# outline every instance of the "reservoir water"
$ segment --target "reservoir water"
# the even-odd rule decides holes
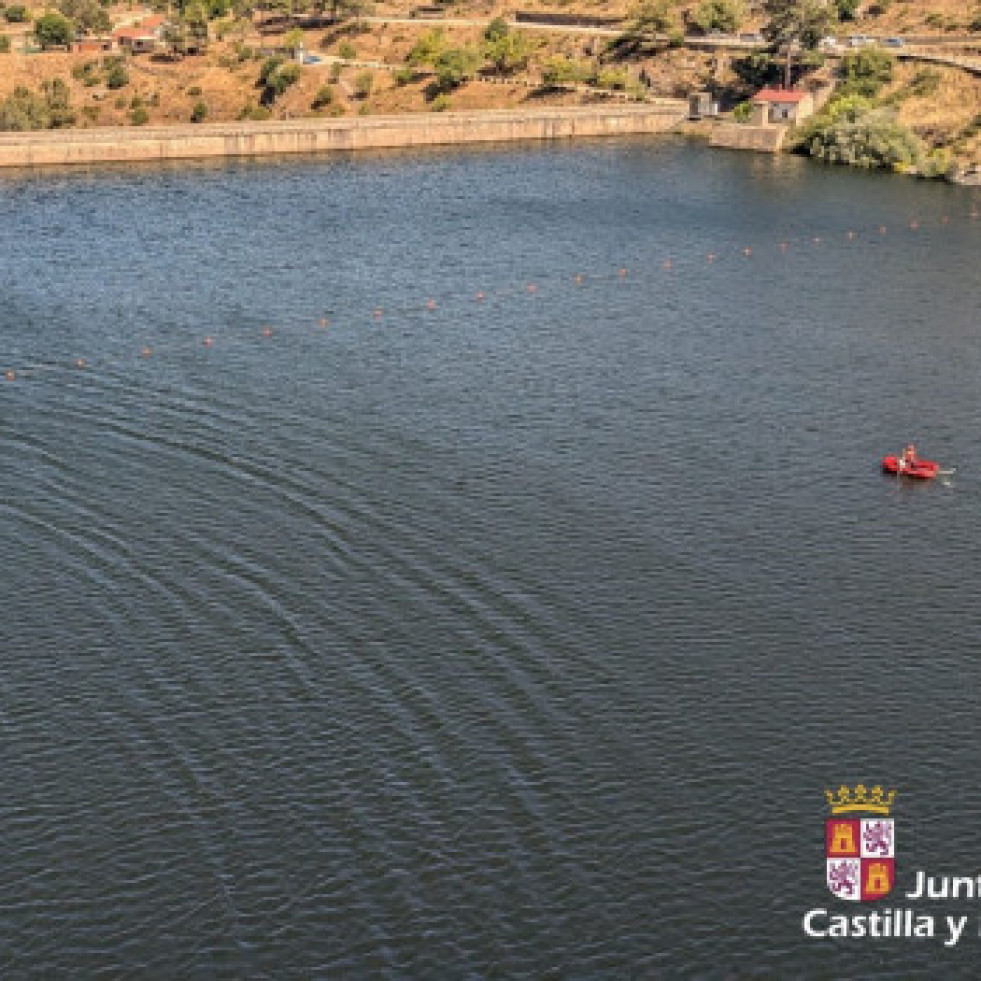
[[[917,872],[975,876],[981,868],[981,416],[981,191],[817,167],[801,160],[714,153],[668,139],[192,166],[2,175],[0,192],[0,977],[291,978],[975,978],[981,904],[903,903]],[[824,789],[862,782],[896,789],[898,891],[887,904],[975,918],[955,949],[933,940],[810,940],[800,926],[807,909],[844,907],[825,888]],[[915,487],[880,475],[878,458],[910,441],[957,474]]]

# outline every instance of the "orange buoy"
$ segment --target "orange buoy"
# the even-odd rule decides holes
[[[75,362],[76,368],[84,368],[86,364],[85,360],[82,358],[78,358]]]
[[[427,309],[432,310],[436,310],[436,301],[431,298],[427,300],[426,305]]]
[[[529,283],[526,288],[527,293],[535,293],[537,290],[537,286],[533,283]]]
[[[380,319],[383,315],[383,308],[376,308],[373,312],[375,319]]]
[[[881,235],[885,235],[887,231],[887,230],[886,226],[882,225],[879,228],[879,234]]]
[[[747,257],[751,256],[753,250],[749,247],[745,247],[743,250],[743,254]]]
[[[13,369],[8,369],[5,373],[5,379],[8,381],[14,381],[16,378],[16,373]]]
[[[273,333],[272,327],[266,326],[262,328],[261,333],[262,337],[267,338],[271,337]]]
[[[576,274],[574,280],[577,285],[582,285],[584,281],[584,278],[582,274]]]
[[[847,237],[849,240],[853,240],[855,236],[855,232],[851,230],[850,229],[847,233]]]
[[[144,359],[150,357],[152,353],[152,349],[148,346],[144,346],[141,351],[141,355]]]
[[[326,317],[321,317],[319,321],[319,328],[326,328],[328,324],[328,321]]]
[[[919,227],[919,221],[915,219],[909,223],[909,228],[916,231]]]
[[[627,276],[627,271],[624,267],[619,270],[619,277],[624,280]]]
[[[671,259],[667,259],[661,264],[666,271],[672,269],[673,264]]]
[[[484,291],[476,291],[475,297],[478,302],[484,300],[485,296]]]
[[[205,347],[212,347],[214,342],[212,336],[206,336],[202,342]]]
[[[780,247],[781,251],[787,251],[789,247],[789,243],[785,241],[784,241],[780,243]]]
[[[714,253],[709,252],[706,256],[706,260],[711,263],[712,262],[714,262],[716,257]]]

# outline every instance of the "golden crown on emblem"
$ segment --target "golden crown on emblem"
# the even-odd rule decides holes
[[[833,815],[854,812],[867,812],[888,815],[895,799],[897,791],[893,790],[887,792],[880,786],[875,786],[869,789],[862,784],[858,784],[853,791],[843,784],[836,793],[828,790],[824,792]]]

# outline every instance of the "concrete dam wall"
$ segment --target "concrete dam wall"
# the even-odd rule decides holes
[[[219,123],[165,127],[127,127],[0,134],[0,167],[27,167],[223,157],[239,157],[526,140],[559,139],[661,133],[683,121],[688,108],[682,100],[665,100],[650,103],[532,110],[426,113],[344,119],[310,119],[287,121]]]

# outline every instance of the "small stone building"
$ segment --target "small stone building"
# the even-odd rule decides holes
[[[766,88],[757,93],[751,98],[752,110],[751,122],[756,125],[779,124],[790,124],[798,122],[811,116],[815,110],[813,95],[809,92],[793,89],[775,89]]]

